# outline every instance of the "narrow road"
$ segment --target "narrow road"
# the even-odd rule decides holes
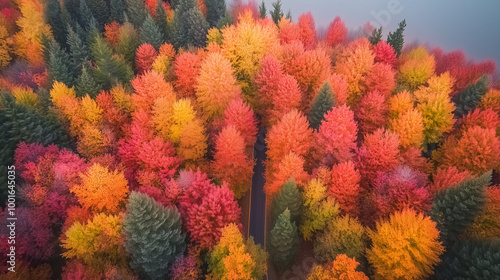
[[[265,213],[266,197],[264,191],[264,185],[265,181],[264,176],[264,162],[266,159],[266,151],[267,149],[265,141],[265,136],[266,132],[265,129],[260,129],[257,140],[254,146],[254,157],[257,161],[255,166],[252,181],[250,213],[250,219],[249,234],[254,237],[255,243],[263,245],[264,247],[265,233]]]

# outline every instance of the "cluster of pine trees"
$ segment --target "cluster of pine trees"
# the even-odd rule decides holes
[[[383,39],[383,29],[365,25],[362,32],[349,32],[340,17],[334,18],[323,37],[317,34],[312,13],[304,13],[295,21],[283,12],[281,0],[268,11],[264,3],[234,1],[230,6],[223,0],[17,0],[0,2],[0,166],[1,204],[5,207],[7,166],[15,165],[17,177],[16,273],[7,273],[7,263],[0,264],[2,279],[262,279],[270,267],[279,273],[289,269],[304,256],[299,250],[310,245],[316,262],[307,279],[496,279],[500,273],[500,187],[496,185],[500,163],[500,90],[493,61],[475,63],[459,51],[447,53],[438,48],[404,45],[405,20]],[[267,157],[265,171],[267,205],[252,206],[266,209],[269,223],[265,249],[244,233],[239,202],[249,191],[254,167],[253,148],[259,128],[266,128]],[[10,249],[6,225],[0,228],[0,253],[6,255]],[[9,212],[1,208],[0,219],[4,223]]]

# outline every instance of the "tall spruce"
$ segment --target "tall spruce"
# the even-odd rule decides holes
[[[335,102],[333,96],[333,92],[331,86],[327,81],[323,86],[316,97],[310,111],[308,118],[309,123],[310,127],[317,130],[324,119],[324,115],[329,111],[335,106]]]
[[[148,14],[142,26],[140,31],[141,33],[141,42],[143,43],[147,43],[151,44],[154,48],[158,50],[160,46],[164,43],[164,37],[160,30],[160,29],[156,24],[152,17]]]
[[[265,2],[263,1],[262,1],[260,6],[259,4],[259,10],[260,16],[262,19],[266,18],[267,14],[267,9],[265,5]]]
[[[65,84],[69,87],[74,86],[75,76],[75,68],[70,57],[59,45],[55,40],[52,40],[49,45],[48,63],[47,66],[50,79],[52,82],[57,81],[61,82]]]
[[[97,66],[93,70],[93,75],[94,79],[102,89],[109,90],[114,85],[119,83],[126,84],[133,78],[133,72],[131,66],[125,62],[123,58],[119,56],[114,56],[111,48],[101,36],[97,36],[91,48],[91,56]]]
[[[399,25],[398,29],[394,32],[389,32],[387,39],[387,43],[389,43],[394,49],[398,57],[400,55],[404,44],[404,31],[406,26],[406,22],[404,19],[403,21],[399,23]]]
[[[201,47],[205,46],[206,34],[208,30],[208,23],[205,19],[198,6],[194,0],[180,0],[176,7],[173,26],[172,39],[175,48],[187,48],[188,46]]]
[[[460,183],[457,186],[445,189],[437,193],[434,200],[429,214],[432,220],[436,222],[437,228],[440,232],[440,239],[447,245],[452,241],[457,239],[462,232],[473,222],[476,216],[480,213],[484,206],[485,202],[485,188],[491,183],[492,175],[491,171],[477,177],[473,178]]]
[[[110,16],[109,20],[110,22],[115,21],[121,24],[125,21],[124,16],[125,11],[124,6],[123,0],[110,0]]]
[[[80,36],[68,25],[67,43],[69,47],[70,53],[75,69],[80,70],[84,64],[89,60],[89,56],[88,49],[84,42],[82,40]]]
[[[66,39],[67,35],[66,34],[66,24],[63,18],[60,4],[58,0],[47,0],[46,5],[44,10],[45,14],[45,19],[47,23],[51,27],[54,38],[62,48],[67,49]]]
[[[140,43],[139,36],[136,30],[131,23],[125,22],[123,26],[120,29],[120,33],[118,45],[116,49],[117,53],[123,56],[126,62],[133,66],[135,59],[135,54],[136,50]]]
[[[165,8],[163,5],[163,1],[162,0],[158,0],[157,2],[156,9],[156,16],[155,20],[156,24],[159,28],[163,36],[163,40],[166,42],[169,42],[170,31],[169,30],[169,25],[167,21],[167,18]]]
[[[135,191],[131,193],[127,206],[127,214],[124,219],[123,230],[125,234],[125,247],[130,255],[130,267],[140,275],[142,279],[165,279],[168,272],[169,267],[178,257],[182,256],[186,248],[185,239],[185,235],[182,231],[182,223],[180,214],[176,208],[166,208],[147,195],[139,193]]]
[[[145,20],[147,15],[145,4],[143,0],[125,0],[126,6],[126,12],[129,22],[131,22],[136,28],[140,28]]]
[[[93,19],[95,20],[94,16],[89,6],[88,5],[87,0],[80,0],[79,5],[79,22],[80,26],[84,28],[87,32],[88,31],[90,26],[91,26]]]
[[[92,76],[90,71],[88,70],[88,66],[83,66],[81,72],[81,73],[76,82],[75,89],[78,97],[82,97],[88,94],[91,98],[95,98],[99,92],[100,91],[100,87],[96,82]]]
[[[274,10],[270,11],[271,17],[275,24],[278,25],[278,23],[284,15],[281,5],[281,0],[278,0],[272,4]]]
[[[105,0],[86,0],[89,7],[95,19],[97,20],[98,24],[99,30],[103,30],[105,23],[109,20],[110,14],[108,6]]]
[[[486,77],[482,77],[475,83],[470,85],[464,89],[453,96],[452,100],[455,104],[455,109],[454,114],[459,118],[465,115],[469,112],[474,110],[478,105],[481,99],[486,93],[488,90],[488,81]]]
[[[287,209],[290,211],[290,217],[292,221],[296,223],[296,226],[300,221],[301,217],[303,200],[300,192],[297,187],[295,180],[291,177],[282,187],[279,193],[274,197],[272,205],[272,218],[273,224],[277,221],[279,216]]]
[[[371,35],[368,40],[369,40],[372,45],[375,45],[381,41],[382,37],[382,26],[377,29],[375,29],[373,30]]]
[[[79,22],[79,8],[80,4],[79,1],[81,0],[63,0],[63,4],[64,8],[69,14],[72,20]]]
[[[226,5],[225,0],[206,0],[205,3],[207,11],[207,14],[206,19],[210,26],[211,27],[212,27],[216,26],[219,20],[225,15],[226,9]]]
[[[295,222],[291,221],[290,212],[287,208],[278,218],[270,233],[269,242],[269,248],[270,258],[272,262],[279,271],[284,271],[292,265],[297,255],[299,247],[299,241],[298,230]]]
[[[449,247],[441,258],[442,260],[436,269],[433,279],[479,279],[484,280],[495,279],[499,279],[500,275],[500,242],[498,239],[489,241],[481,240],[473,240],[459,241],[452,246]]]

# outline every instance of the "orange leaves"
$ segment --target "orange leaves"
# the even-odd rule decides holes
[[[424,138],[424,133],[423,135],[424,128],[422,115],[417,109],[412,109],[400,114],[397,118],[396,118],[389,121],[388,127],[399,136],[401,147],[404,148],[411,146],[417,148],[421,146],[423,142]]]
[[[294,178],[298,185],[302,185],[306,183],[308,179],[309,175],[304,170],[304,159],[292,152],[284,156],[280,161],[276,162],[267,162],[266,165],[266,174],[265,172],[266,183],[264,187],[264,190],[268,198],[272,198],[275,194],[279,192],[284,183],[288,181],[289,178]]]
[[[111,171],[106,167],[104,167],[98,164],[94,164],[89,168],[85,174],[81,174],[82,184],[80,185],[75,185],[70,187],[71,192],[77,196],[78,200],[82,206],[99,212],[118,213],[128,193],[128,184],[123,174],[117,170]]]
[[[268,147],[267,155],[268,159],[268,166],[278,163],[283,157],[292,152],[297,156],[301,157],[306,155],[311,147],[312,133],[306,118],[303,114],[296,110],[293,110],[288,113],[275,125],[271,128],[267,136],[266,140]]]
[[[308,280],[368,280],[369,278],[362,272],[355,271],[359,264],[354,258],[350,258],[344,254],[339,254],[333,262],[325,265],[314,265],[307,279]]]
[[[365,89],[365,82],[366,76],[372,69],[374,62],[374,55],[370,47],[371,45],[366,38],[362,38],[350,43],[339,56],[335,65],[334,70],[337,73],[348,83],[348,92],[349,90],[348,104],[354,104]]]
[[[425,278],[431,275],[435,265],[440,262],[439,257],[443,252],[444,248],[438,240],[439,232],[436,228],[436,223],[422,214],[418,214],[411,210],[403,210],[392,215],[388,221],[387,220],[377,223],[376,231],[370,231],[369,235],[373,243],[372,248],[368,250],[367,257],[375,270],[375,279],[408,279],[408,280]]]
[[[157,98],[161,97],[165,98],[165,102],[171,104],[175,103],[176,96],[172,86],[164,80],[163,75],[154,71],[149,71],[132,79],[131,83],[136,93],[132,95],[132,100],[137,109],[137,110],[142,109],[147,111],[151,110],[154,103]]]
[[[253,162],[245,153],[245,143],[243,138],[239,131],[232,125],[224,127],[217,138],[215,148],[214,160],[212,164],[212,168],[215,177],[228,183],[230,188],[235,194],[235,198],[238,199],[244,195],[251,185],[251,177],[253,173]]]
[[[176,57],[174,65],[174,71],[176,78],[174,84],[178,93],[180,97],[186,97],[195,96],[195,92],[196,80],[201,68],[201,62],[199,57],[195,54],[188,52],[184,52]]]
[[[355,116],[358,121],[358,125],[360,133],[364,135],[372,133],[377,129],[385,126],[388,114],[388,110],[386,101],[386,97],[378,91],[372,91],[374,92],[369,92],[363,96],[357,105],[355,111]]]
[[[211,119],[221,116],[230,101],[240,95],[241,90],[236,81],[231,64],[226,58],[219,53],[211,53],[203,62],[200,70],[200,74],[197,79],[196,94],[197,100],[203,109],[204,113]]]
[[[500,140],[496,135],[496,129],[486,129],[479,126],[473,126],[464,131],[459,135],[450,136],[444,143],[440,149],[433,154],[433,158],[439,163],[441,167],[447,167],[454,166],[461,171],[468,171],[473,175],[478,175],[495,168],[499,166],[500,162]]]

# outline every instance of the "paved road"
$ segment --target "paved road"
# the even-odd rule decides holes
[[[250,221],[249,233],[254,239],[256,243],[264,245],[265,227],[265,209],[266,199],[263,187],[265,182],[264,175],[264,171],[265,169],[263,163],[266,159],[266,151],[267,149],[265,141],[265,129],[261,129],[258,134],[258,139],[254,146],[254,156],[257,161],[254,167],[254,174],[252,180],[251,198]]]

